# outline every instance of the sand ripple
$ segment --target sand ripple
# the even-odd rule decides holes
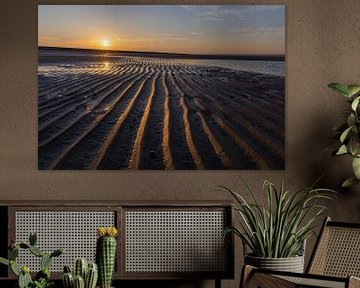
[[[61,62],[54,59],[50,61],[39,58],[38,79],[38,125],[39,169],[226,169],[284,169],[285,139],[285,82],[283,77],[221,68],[196,65],[187,60],[138,57],[98,58],[91,59],[86,57],[75,61],[62,57]]]

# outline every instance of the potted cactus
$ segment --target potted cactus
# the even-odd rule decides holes
[[[10,266],[11,271],[18,277],[18,288],[48,288],[53,286],[54,284],[50,279],[50,266],[54,257],[57,257],[63,254],[63,249],[58,249],[51,253],[47,253],[43,252],[40,248],[36,246],[37,238],[36,233],[30,233],[29,239],[29,243],[20,242],[20,243],[13,242],[9,249],[8,255],[8,259],[0,257],[0,263],[5,265]],[[41,258],[40,263],[41,269],[35,276],[34,281],[31,276],[29,267],[25,265],[19,266],[16,262],[20,249],[24,249],[27,250],[34,255]]]
[[[87,259],[83,258],[78,258],[75,262],[73,271],[72,273],[70,267],[66,266],[64,267],[63,280],[63,288],[95,288],[97,283],[98,275],[98,269],[97,264],[92,262],[88,263]]]
[[[112,277],[114,270],[116,255],[116,248],[117,244],[116,237],[118,233],[117,229],[114,227],[102,227],[97,229],[97,235],[98,235],[96,251],[96,259],[99,270],[99,288],[111,288]]]

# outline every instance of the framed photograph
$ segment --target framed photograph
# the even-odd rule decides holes
[[[38,5],[38,168],[42,170],[125,170],[129,169],[162,170],[280,170],[285,168],[285,5]]]

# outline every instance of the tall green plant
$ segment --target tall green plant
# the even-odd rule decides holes
[[[220,185],[220,188],[230,193],[237,202],[232,206],[240,214],[240,228],[233,226],[226,229],[225,234],[231,232],[240,237],[252,252],[253,256],[271,258],[284,258],[296,256],[301,254],[304,241],[310,237],[316,226],[314,223],[319,216],[324,214],[326,207],[317,203],[320,199],[332,199],[331,195],[334,191],[327,189],[322,189],[306,188],[294,193],[285,190],[282,182],[280,189],[276,188],[274,184],[266,180],[263,185],[267,195],[267,205],[266,207],[258,203],[253,193],[247,184],[242,180],[246,192],[251,198],[250,202],[245,200],[241,195],[226,187]]]
[[[347,118],[346,122],[340,124],[334,127],[334,131],[336,131],[340,144],[334,152],[334,154],[338,156],[347,154],[353,156],[352,165],[353,171],[355,177],[352,177],[343,182],[342,186],[345,187],[360,183],[360,126],[360,110],[359,106],[360,98],[360,85],[345,85],[338,83],[332,83],[327,86],[332,89],[338,93],[346,98],[348,103],[350,104],[351,108],[347,113]]]

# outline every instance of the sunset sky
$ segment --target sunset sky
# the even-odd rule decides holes
[[[285,54],[285,5],[279,5],[123,5],[38,5],[38,45],[41,46],[139,51],[199,54]]]

